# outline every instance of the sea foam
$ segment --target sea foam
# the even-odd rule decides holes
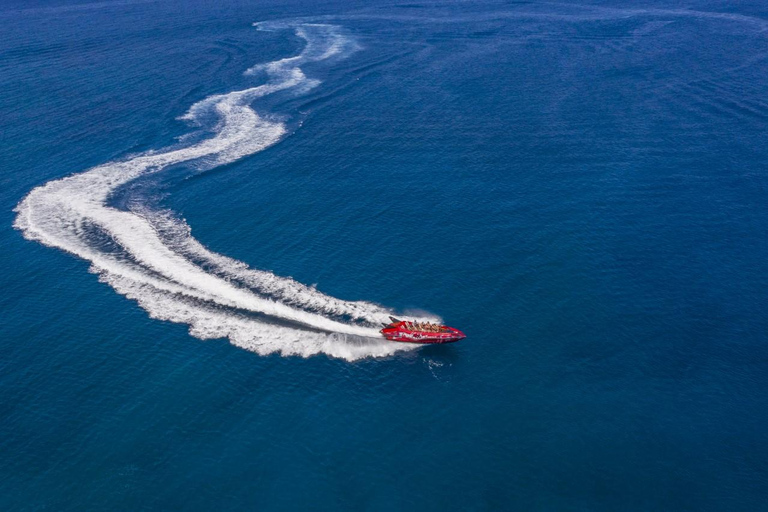
[[[137,302],[153,318],[189,325],[190,334],[201,339],[228,338],[232,344],[257,353],[308,356],[321,353],[349,360],[388,355],[414,347],[385,341],[378,332],[378,325],[388,320],[391,310],[369,302],[340,300],[291,279],[248,267],[245,263],[212,252],[191,236],[190,227],[171,212],[157,210],[140,202],[127,210],[109,206],[107,202],[116,189],[136,179],[183,163],[208,169],[226,164],[271,147],[287,135],[285,124],[260,116],[250,105],[260,98],[281,91],[303,94],[319,85],[320,81],[306,77],[300,66],[349,54],[357,48],[353,39],[344,35],[337,26],[321,24],[272,22],[254,24],[259,30],[292,30],[306,42],[300,55],[254,66],[245,75],[266,74],[266,83],[247,89],[208,97],[192,105],[182,119],[201,126],[204,119],[216,119],[212,136],[194,143],[149,151],[124,160],[110,162],[33,189],[17,206],[14,225],[27,238],[68,252],[91,262],[90,270],[117,292]],[[107,236],[120,250],[106,250],[98,241]],[[438,320],[424,316],[421,320]]]

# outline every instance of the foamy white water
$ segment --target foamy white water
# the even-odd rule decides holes
[[[287,132],[285,124],[259,116],[250,104],[265,96],[286,90],[299,95],[319,85],[319,81],[306,77],[300,66],[354,52],[356,44],[332,25],[312,24],[263,23],[254,25],[263,30],[292,29],[307,43],[299,55],[251,67],[245,74],[265,73],[268,78],[263,85],[224,94],[212,95],[192,105],[182,118],[196,125],[213,116],[217,120],[211,137],[192,144],[151,151],[123,160],[110,162],[62,179],[52,181],[32,190],[17,206],[14,225],[27,238],[71,253],[90,262],[92,272],[119,293],[137,302],[153,318],[189,325],[190,334],[201,339],[228,338],[232,344],[258,353],[308,356],[320,353],[350,360],[388,355],[415,347],[386,341],[377,330],[392,312],[388,309],[368,302],[339,300],[293,280],[248,267],[245,263],[212,252],[191,236],[190,226],[169,212],[152,210],[148,205],[136,204],[128,211],[111,207],[106,203],[117,188],[137,179],[182,163],[210,169],[259,152],[283,140]],[[106,250],[100,242],[106,235],[119,249]]]

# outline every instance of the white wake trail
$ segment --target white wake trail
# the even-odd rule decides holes
[[[373,303],[345,301],[324,294],[291,279],[249,268],[246,264],[210,251],[192,237],[188,225],[168,212],[159,212],[141,204],[127,211],[108,206],[109,199],[118,188],[141,177],[183,164],[209,168],[223,165],[268,148],[286,136],[285,124],[260,117],[249,105],[264,96],[287,90],[300,95],[319,85],[319,81],[307,78],[300,66],[353,52],[356,45],[333,25],[268,23],[255,25],[264,31],[291,28],[307,43],[299,55],[252,67],[245,74],[266,73],[267,83],[240,91],[213,95],[194,104],[182,118],[196,125],[213,116],[217,121],[213,136],[193,144],[148,152],[123,161],[111,162],[33,189],[17,206],[14,225],[28,239],[63,250],[91,262],[91,271],[121,294],[136,301],[151,317],[189,325],[191,335],[204,339],[227,337],[233,344],[262,354],[275,353],[306,356],[321,353],[350,360],[387,355],[414,347],[382,340],[377,328],[392,312]],[[120,249],[109,251],[98,243],[105,236]]]

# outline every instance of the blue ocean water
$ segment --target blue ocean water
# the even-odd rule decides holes
[[[761,510],[768,499],[768,319],[767,216],[768,11],[761,2],[446,2],[128,2],[11,1],[0,6],[0,241],[2,333],[0,367],[0,510],[286,510]],[[390,313],[443,320],[469,334],[457,345],[415,348],[372,339],[368,335]]]

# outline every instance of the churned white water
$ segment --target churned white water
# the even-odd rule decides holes
[[[150,151],[124,160],[110,162],[35,188],[17,205],[15,225],[27,238],[73,254],[90,262],[92,272],[119,293],[137,302],[152,318],[187,324],[190,334],[201,339],[228,338],[232,344],[258,353],[308,356],[320,353],[349,360],[387,355],[414,347],[386,341],[377,331],[392,311],[372,303],[339,300],[293,280],[248,267],[245,263],[211,252],[193,237],[187,224],[170,213],[139,205],[129,211],[108,206],[108,200],[116,189],[136,179],[181,164],[202,162],[205,169],[223,165],[264,150],[286,136],[285,124],[259,116],[250,105],[262,97],[281,91],[301,94],[319,85],[319,81],[306,77],[300,66],[347,54],[355,50],[355,42],[333,25],[266,23],[254,25],[263,30],[291,29],[307,43],[299,55],[251,67],[245,74],[265,73],[268,78],[263,85],[224,94],[212,95],[192,105],[182,119],[196,125],[214,116],[216,121],[212,137],[190,144]],[[105,250],[93,233],[107,236],[120,250]]]

